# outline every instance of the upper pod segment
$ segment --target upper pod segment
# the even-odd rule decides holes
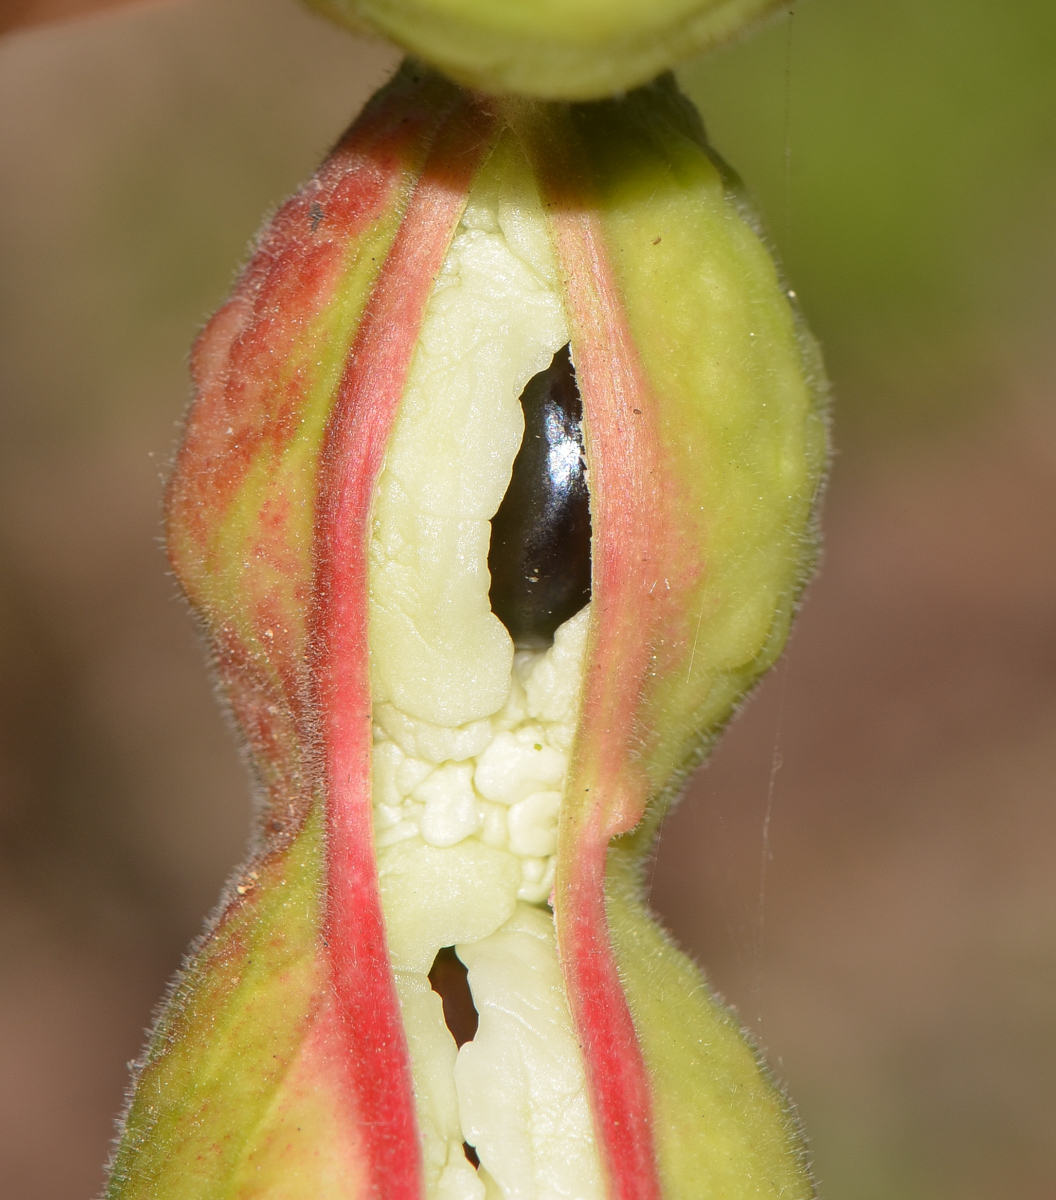
[[[731,39],[778,6],[775,0],[306,0],[312,7],[357,32],[377,32],[466,86],[492,93],[512,93],[549,99],[582,100],[618,94],[645,82],[678,62]]]

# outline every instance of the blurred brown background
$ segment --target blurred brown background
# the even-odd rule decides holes
[[[1056,559],[1056,8],[1047,0],[809,0],[749,42],[683,72],[720,149],[747,177],[827,355],[835,387],[837,456],[826,511],[826,557],[785,660],[752,701],[664,831],[655,871],[654,902],[763,1044],[800,1105],[827,1200],[1052,1200],[1056,1195]],[[240,852],[248,817],[247,785],[210,693],[198,645],[158,548],[160,483],[186,396],[185,347],[225,290],[261,215],[308,173],[394,60],[277,0],[182,0],[11,34],[0,43],[0,1065],[0,1196],[5,1200],[85,1200],[99,1189],[114,1116],[153,1005]]]

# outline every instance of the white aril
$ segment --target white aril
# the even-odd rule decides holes
[[[604,1194],[585,1092],[584,1070],[566,1001],[547,901],[552,887],[558,818],[574,733],[589,613],[586,608],[559,628],[549,651],[516,652],[506,629],[490,610],[488,556],[491,521],[506,491],[524,430],[519,393],[569,339],[543,215],[513,140],[501,144],[475,186],[431,296],[373,500],[369,557],[371,678],[373,691],[375,843],[387,936],[410,1050],[429,1200],[594,1200]],[[477,1036],[458,1053],[427,975],[439,949],[453,945],[466,965],[480,1021]],[[477,1147],[479,1174],[464,1157],[463,1140]]]

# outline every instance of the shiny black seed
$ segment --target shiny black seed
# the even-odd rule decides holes
[[[526,423],[523,441],[514,464],[511,482],[493,521],[489,559],[491,608],[505,625],[519,649],[539,649],[551,645],[556,628],[582,608],[591,599],[590,516],[582,433],[582,407],[568,345],[556,353],[550,366],[529,381],[520,397]]]

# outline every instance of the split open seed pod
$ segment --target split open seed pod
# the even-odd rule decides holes
[[[695,113],[668,78],[615,101],[571,106],[484,100],[409,65],[371,103],[314,178],[269,223],[228,304],[210,321],[193,354],[196,394],[166,500],[170,557],[211,644],[217,675],[245,743],[260,795],[256,841],[175,986],[143,1060],[112,1174],[111,1198],[429,1200],[800,1198],[813,1194],[793,1116],[732,1017],[646,911],[640,872],[662,814],[749,686],[779,653],[814,552],[814,507],[826,453],[817,358],[730,176],[709,151]]]

